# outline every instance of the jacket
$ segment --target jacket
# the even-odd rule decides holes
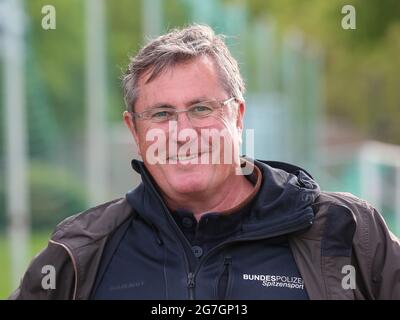
[[[254,254],[262,255],[263,241],[282,235],[287,236],[294,259],[302,277],[310,299],[400,299],[400,242],[388,229],[381,215],[368,203],[347,193],[320,192],[318,186],[304,170],[292,165],[276,162],[256,162],[256,165],[262,167],[266,175],[281,186],[282,192],[276,195],[277,199],[290,190],[291,202],[275,202],[280,205],[268,207],[267,213],[251,219],[241,227],[245,235],[241,234],[211,252],[209,256],[228,252],[234,259],[237,252],[250,243],[260,244]],[[23,278],[20,287],[11,295],[9,299],[90,299],[105,251],[114,235],[133,223],[143,242],[154,238],[149,252],[162,251],[164,256],[177,255],[173,261],[183,261],[179,263],[168,264],[165,259],[160,284],[166,293],[165,298],[176,298],[167,292],[168,275],[173,274],[177,283],[181,284],[182,299],[195,299],[200,288],[196,287],[196,277],[201,277],[201,267],[193,266],[193,257],[185,250],[182,238],[143,164],[135,161],[134,168],[141,173],[143,182],[137,190],[144,189],[159,201],[160,210],[149,212],[139,212],[126,197],[106,203],[69,218],[58,225],[46,248],[34,258]],[[42,283],[43,269],[47,265],[55,266],[56,289],[43,289]],[[285,203],[296,206],[286,211],[291,213],[290,219],[280,220],[280,228],[274,229],[271,220],[278,215]],[[355,285],[346,286],[346,277],[349,267],[354,269]],[[137,192],[136,200],[145,201],[144,193]],[[207,262],[198,262],[207,268]],[[224,297],[231,298],[227,291]],[[231,281],[229,286],[231,291],[233,285]],[[233,280],[238,275],[232,274]]]

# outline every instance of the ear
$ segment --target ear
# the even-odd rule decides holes
[[[138,148],[137,147],[140,156],[139,140],[139,137],[137,132],[136,129],[137,129],[133,118],[131,113],[127,111],[124,111],[123,114],[123,119],[125,124],[131,133],[133,137]]]
[[[238,104],[237,113],[236,117],[237,115],[236,125],[239,131],[241,132],[243,129],[244,124],[243,123],[245,111],[246,108],[245,101],[237,101]]]

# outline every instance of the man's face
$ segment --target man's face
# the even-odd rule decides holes
[[[231,151],[224,159],[224,152],[227,153],[227,145],[231,144],[234,148],[238,148],[240,142],[244,110],[244,102],[232,102],[218,109],[210,121],[205,121],[206,126],[201,126],[190,119],[188,113],[178,113],[177,121],[172,121],[161,123],[152,122],[151,120],[133,119],[130,113],[124,112],[124,120],[134,137],[146,167],[159,186],[168,196],[185,195],[210,191],[219,187],[230,175],[235,174],[235,168],[237,167],[238,155],[233,160]],[[185,63],[178,64],[162,73],[152,81],[145,83],[150,74],[144,74],[139,80],[139,94],[135,107],[135,112],[139,113],[161,105],[166,105],[178,111],[185,110],[195,102],[200,101],[215,100],[222,101],[230,98],[221,86],[217,70],[211,58],[204,56]],[[148,137],[158,136],[160,132],[164,133],[165,143],[160,143],[163,139],[157,142],[158,156],[164,155],[167,162],[154,161],[154,148],[156,141]],[[208,136],[201,133],[212,130],[224,133],[225,141],[221,140],[217,144]],[[220,163],[213,163],[212,157],[219,153]],[[184,156],[190,156],[191,161],[184,160]],[[209,161],[203,161],[208,157]]]

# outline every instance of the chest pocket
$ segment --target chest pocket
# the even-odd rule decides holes
[[[219,272],[214,284],[214,295],[213,299],[254,300],[280,299],[297,300],[304,300],[309,299],[304,283],[291,252],[290,248],[287,242],[279,242],[266,245],[258,244],[251,244],[247,243],[243,246],[230,250],[230,254],[226,255],[223,259],[219,259]],[[202,277],[206,277],[205,273]]]

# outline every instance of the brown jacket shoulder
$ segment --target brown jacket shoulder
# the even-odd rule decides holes
[[[314,204],[316,215],[314,225],[306,232],[296,236],[291,239],[292,250],[306,285],[310,298],[315,299],[400,299],[400,241],[388,228],[381,215],[370,204],[348,193],[322,192]],[[355,276],[355,286],[348,286],[351,284],[350,273]]]

